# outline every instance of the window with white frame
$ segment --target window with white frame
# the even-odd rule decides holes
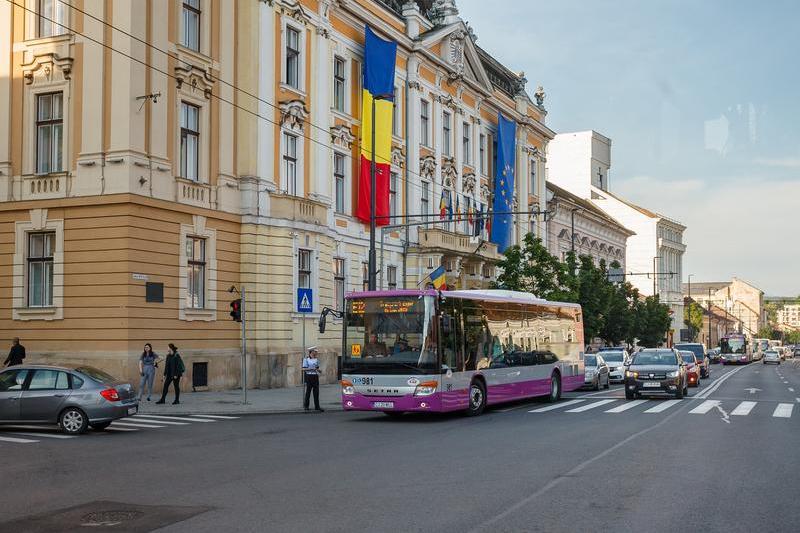
[[[200,0],[183,0],[182,9],[183,26],[182,30],[182,45],[192,50],[196,51],[200,51],[200,23],[201,17]]]
[[[63,93],[39,94],[36,99],[36,174],[45,174],[62,171],[63,160],[62,156],[63,144]]]
[[[531,158],[530,163],[530,195],[538,195],[537,189],[536,168],[536,160]]]
[[[471,155],[472,148],[471,139],[471,125],[467,122],[463,122],[462,127],[462,136],[463,158],[465,165],[471,165],[472,156]]]
[[[428,101],[423,99],[420,103],[420,122],[421,126],[420,143],[425,146],[430,146],[430,106]]]
[[[67,33],[66,22],[66,7],[61,0],[37,0],[37,20],[36,37],[41,38],[63,35]]]
[[[285,77],[284,82],[292,88],[299,89],[300,83],[300,31],[288,25],[286,29],[285,58]]]
[[[421,196],[420,200],[421,208],[420,214],[429,214],[430,187],[430,182],[422,181],[421,184]]]
[[[27,292],[28,296],[27,307],[51,307],[53,303],[53,258],[55,250],[55,232],[50,232],[28,233],[27,262]]]
[[[206,239],[201,237],[187,236],[186,241],[187,275],[186,307],[194,309],[203,309],[205,305],[206,258]]]
[[[333,105],[334,109],[341,112],[345,112],[346,96],[346,63],[343,58],[336,56],[334,59],[333,80],[334,84],[333,97]]]
[[[298,173],[297,164],[297,136],[287,132],[283,132],[283,167],[285,183],[285,189],[288,194],[296,196],[298,191],[297,186]]]
[[[480,173],[485,176],[487,168],[486,161],[486,135],[482,133],[479,136],[479,159]]]
[[[312,250],[304,249],[298,249],[298,274],[297,276],[298,288],[311,288],[312,260]]]
[[[395,217],[398,213],[398,197],[397,193],[398,189],[399,176],[397,172],[390,172],[389,189],[389,201],[390,215]]]
[[[180,120],[181,132],[180,157],[180,176],[186,179],[197,181],[199,177],[199,146],[200,134],[199,130],[200,116],[200,108],[186,102],[181,102],[181,116]]]
[[[341,214],[345,213],[346,206],[345,205],[345,182],[346,156],[338,152],[334,152],[334,165],[335,197],[335,212]]]
[[[387,286],[389,290],[393,290],[397,288],[397,267],[392,265],[387,267]]]
[[[442,149],[443,154],[450,157],[452,150],[452,117],[451,113],[447,111],[443,111],[442,116],[442,131],[443,135],[442,140],[443,144]]]
[[[334,289],[334,307],[338,310],[344,309],[345,283],[346,279],[345,274],[345,260],[342,258],[333,258],[333,265]]]
[[[369,291],[369,262],[362,262],[362,291]]]

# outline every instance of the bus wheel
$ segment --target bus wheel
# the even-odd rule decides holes
[[[486,404],[486,394],[485,387],[482,382],[477,380],[472,382],[470,386],[469,405],[467,413],[468,416],[479,416],[483,411]]]
[[[548,398],[549,402],[553,403],[558,401],[561,397],[561,385],[560,378],[558,374],[553,374],[551,378],[550,393]]]

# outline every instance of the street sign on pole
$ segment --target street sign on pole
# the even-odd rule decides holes
[[[308,288],[297,288],[297,313],[313,313],[313,294],[312,289]]]
[[[609,268],[607,277],[609,282],[618,282],[620,283],[625,281],[625,273],[624,269],[620,268]]]

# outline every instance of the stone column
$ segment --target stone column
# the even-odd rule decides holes
[[[259,2],[258,18],[259,16],[258,33],[259,44],[258,51],[259,58],[258,105],[259,116],[268,117],[278,117],[274,105],[277,105],[275,90],[276,79],[280,79],[280,65],[276,64],[275,49],[276,41],[275,12],[271,2]],[[258,119],[257,124],[258,149],[257,178],[277,184],[277,180],[274,174],[274,146],[276,126],[269,121]],[[269,212],[261,214],[269,215]]]
[[[328,2],[320,2],[320,24],[316,29],[313,40],[311,66],[311,76],[308,86],[311,93],[310,123],[319,127],[310,126],[308,130],[309,137],[313,139],[311,149],[312,159],[308,164],[311,174],[309,197],[327,204],[331,204],[332,192],[332,165],[331,138],[329,131],[331,124],[330,110],[331,96],[331,64],[332,60],[330,46],[328,21],[323,15],[329,10]]]

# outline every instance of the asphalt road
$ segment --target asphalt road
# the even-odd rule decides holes
[[[476,419],[459,416],[409,416],[395,420],[379,414],[338,413],[256,416],[201,422],[191,420],[156,427],[62,439],[31,437],[42,430],[0,429],[0,437],[38,442],[0,441],[3,477],[0,498],[0,531],[75,531],[83,523],[92,523],[91,531],[343,531],[679,531],[691,528],[707,531],[797,531],[800,523],[800,471],[796,457],[800,442],[800,370],[788,362],[780,366],[713,367],[711,376],[681,402],[654,400],[628,405],[619,386],[597,393],[572,393],[553,410],[544,402],[530,402],[493,409]],[[138,419],[132,423],[158,425],[157,421]]]

